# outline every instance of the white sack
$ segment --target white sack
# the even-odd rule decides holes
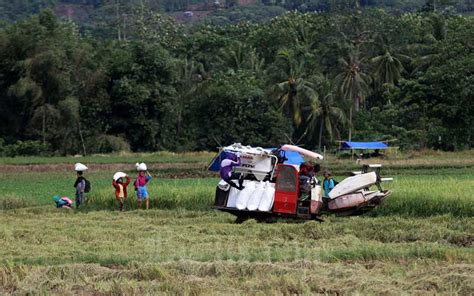
[[[272,208],[274,200],[275,190],[275,184],[273,183],[269,183],[267,180],[266,184],[267,183],[259,205],[258,208],[259,211],[270,211]]]
[[[236,208],[237,199],[240,192],[237,188],[231,187],[229,192],[228,201],[227,199],[227,204],[226,206],[230,208]]]
[[[140,171],[146,171],[147,169],[147,167],[145,163],[136,163],[135,165],[137,170]]]
[[[226,181],[222,180],[219,180],[221,181],[218,184],[219,189],[220,189],[224,191],[228,191],[230,187],[230,183],[229,185]]]
[[[248,210],[253,211],[257,210],[258,207],[262,198],[265,188],[266,183],[264,182],[260,182],[256,185],[256,189],[255,190],[249,199],[247,203],[247,208]]]
[[[248,182],[245,186],[245,187],[240,193],[237,198],[236,207],[240,210],[244,210],[246,207],[249,199],[253,193],[255,189],[255,182]]]
[[[113,176],[113,178],[116,182],[119,179],[127,176],[127,174],[123,172],[116,172]]]
[[[81,163],[76,163],[75,166],[75,171],[84,171],[88,169],[88,167]]]

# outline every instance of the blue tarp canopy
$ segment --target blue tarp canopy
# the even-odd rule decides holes
[[[281,151],[287,159],[283,164],[299,165],[304,162],[304,158],[303,157],[300,153],[293,151]],[[227,152],[221,150],[220,154],[213,159],[208,168],[209,171],[219,172],[220,168],[221,161],[227,158]],[[265,150],[273,150],[276,148],[269,148]]]
[[[389,149],[388,145],[383,142],[378,141],[376,142],[359,142],[347,141],[341,143],[341,149],[345,150],[354,149]]]
[[[293,151],[284,151],[285,156],[287,159],[288,160],[284,161],[284,164],[299,165],[303,163],[304,162],[304,158],[303,157],[299,152]]]

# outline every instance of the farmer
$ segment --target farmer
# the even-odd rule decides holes
[[[115,197],[119,204],[119,210],[122,211],[124,203],[127,198],[127,186],[128,186],[130,182],[130,178],[129,176],[124,174],[125,173],[119,174],[120,172],[115,174],[113,179],[112,180],[112,185],[114,186],[115,190]],[[125,183],[123,180],[125,177]]]
[[[228,153],[227,158],[221,161],[220,174],[221,178],[231,186],[240,190],[244,189],[243,182],[243,176],[241,173],[237,173],[233,172],[233,168],[237,166],[240,166],[241,162],[240,157],[237,155],[233,153]],[[239,185],[235,184],[232,180],[239,180]]]
[[[331,178],[331,172],[327,170],[323,173],[324,178],[323,183],[324,197],[328,197],[329,192],[335,187],[335,182],[333,178]]]
[[[61,197],[57,195],[53,197],[53,199],[56,204],[56,208],[60,208],[71,209],[72,207],[72,200],[67,197]]]
[[[134,183],[135,190],[137,194],[138,209],[139,208],[140,209],[142,200],[143,201],[145,201],[146,205],[146,209],[149,209],[149,195],[147,189],[147,184],[151,179],[152,178],[148,171],[146,170],[146,166],[142,166],[143,163],[136,167],[139,171],[136,179]]]
[[[83,172],[89,169],[88,168],[88,167],[81,163],[76,163],[75,166],[76,176],[77,176],[76,180],[74,184],[76,200],[76,208],[80,208],[79,207],[85,200],[85,193],[90,191],[90,184],[83,176]]]
[[[79,207],[85,199],[85,192],[86,182],[84,177],[83,176],[83,171],[77,171],[76,173],[77,177],[76,182],[75,180],[74,186],[76,190],[75,194],[76,200],[76,208],[80,208]]]

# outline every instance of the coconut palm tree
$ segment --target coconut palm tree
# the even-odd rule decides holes
[[[281,62],[284,74],[287,78],[283,81],[276,84],[275,87],[280,105],[292,119],[295,127],[299,127],[302,122],[301,111],[302,102],[304,98],[313,96],[316,92],[314,83],[309,80],[305,79],[305,74],[304,59],[297,55],[294,51],[287,49],[282,49],[278,51],[277,62]]]
[[[343,71],[336,76],[336,82],[338,87],[338,91],[341,97],[351,102],[351,106],[349,110],[349,141],[352,137],[352,126],[353,108],[357,113],[360,108],[360,104],[364,102],[369,93],[369,89],[370,77],[361,71],[360,65],[360,61],[356,53],[345,59],[339,59],[339,61],[342,66]]]
[[[199,84],[202,79],[202,75],[204,71],[202,64],[191,61],[185,58],[182,63],[178,69],[180,78],[176,87],[177,93],[176,116],[176,134],[179,139],[181,135],[182,126],[184,114],[188,104],[196,92]]]
[[[398,83],[402,76],[402,74],[405,70],[402,62],[407,62],[411,60],[409,56],[403,54],[397,53],[395,49],[391,48],[387,39],[385,35],[378,35],[378,42],[380,49],[380,54],[371,58],[370,61],[374,68],[373,76],[376,87],[380,87],[384,85],[394,85]]]
[[[355,111],[358,112],[360,108],[360,104],[364,102],[369,93],[369,87],[370,77],[366,74],[361,71],[360,64],[361,63],[357,55],[351,55],[346,59],[339,59],[339,61],[342,66],[342,71],[336,77],[336,81],[338,85],[338,90],[342,96],[344,98],[353,102]]]
[[[392,54],[387,48],[384,53],[380,55],[374,57],[370,59],[370,62],[373,63],[375,67],[373,75],[375,82],[379,87],[385,84],[396,85],[401,78],[402,74],[405,70],[402,63],[401,59],[401,55]],[[409,59],[409,56],[403,56],[403,58]]]
[[[413,73],[426,71],[430,67],[442,63],[442,56],[440,52],[440,44],[446,37],[447,32],[446,25],[447,27],[445,18],[441,15],[437,14],[432,14],[429,19],[429,23],[431,26],[432,31],[424,36],[425,42],[421,43],[411,44],[410,47],[414,52],[414,56],[417,56],[412,61],[412,63],[415,67]]]
[[[335,98],[336,91],[335,90],[333,84],[329,79],[325,78],[320,84],[318,88],[318,97],[311,97],[311,102],[307,119],[307,132],[314,135],[319,122],[318,148],[321,149],[322,141],[322,136],[325,129],[326,129],[330,139],[332,141],[337,130],[336,128],[337,124],[344,124],[346,121],[346,117],[344,111],[336,105]]]

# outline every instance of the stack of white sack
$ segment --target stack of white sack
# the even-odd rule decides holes
[[[240,210],[248,209],[250,211],[271,211],[273,206],[275,191],[275,184],[267,181],[265,182],[251,181],[245,180],[243,184],[246,187],[241,191],[231,186],[227,203],[227,207],[232,208],[236,208]]]
[[[238,152],[242,154],[248,154],[263,155],[267,155],[271,153],[271,150],[267,150],[262,148],[263,147],[258,147],[244,146],[239,143],[235,143],[231,145],[223,148],[224,151],[234,152]]]

